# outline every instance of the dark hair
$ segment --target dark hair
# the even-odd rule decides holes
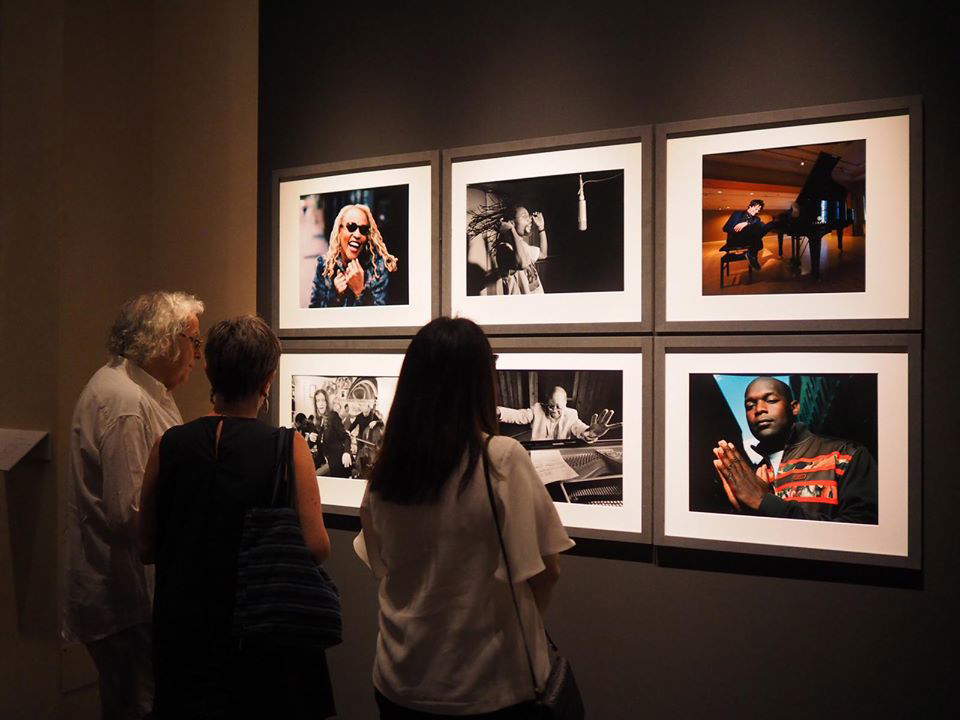
[[[750,201],[747,208],[757,205],[762,209],[765,204],[763,200],[758,198],[755,198]]]
[[[794,395],[792,389],[789,385],[778,379],[770,376],[758,376],[749,383],[744,392],[745,395],[755,383],[762,381],[766,381],[772,384],[780,393],[784,400],[788,403],[794,402]]]
[[[483,448],[483,433],[496,434],[496,375],[491,347],[481,328],[469,319],[440,317],[425,325],[412,340],[405,355],[378,459],[371,472],[369,488],[382,499],[405,505],[429,504],[437,501],[445,484],[466,455],[466,466],[459,483],[462,491],[476,467]]]
[[[329,394],[325,389],[321,388],[315,391],[312,398],[315,412],[317,415],[326,416],[333,412],[334,412],[330,399]],[[322,394],[325,400],[325,408],[322,413],[318,410],[316,402],[317,396]]]
[[[276,371],[281,350],[277,337],[266,323],[257,316],[245,315],[221,321],[209,329],[205,345],[206,373],[211,384],[212,392],[227,402],[233,402],[247,398],[257,392],[263,384]]]

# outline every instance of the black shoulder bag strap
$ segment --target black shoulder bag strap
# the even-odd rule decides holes
[[[281,427],[277,437],[277,461],[270,507],[295,507],[294,500],[295,496],[290,481],[292,459],[293,429]]]
[[[489,464],[489,446],[494,436],[488,436],[483,447],[483,465],[488,497],[497,531],[501,552],[504,562],[510,591],[518,622],[522,639],[528,668],[536,699],[540,700],[541,692],[536,679],[529,647],[527,641],[514,585],[512,572],[504,542],[500,520],[497,511],[490,474]]]

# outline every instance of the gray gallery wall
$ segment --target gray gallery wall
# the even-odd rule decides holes
[[[601,3],[367,3],[362,9],[312,3],[264,3],[261,8],[259,151],[259,308],[265,309],[270,173],[280,167],[763,110],[916,94],[924,95],[925,311],[923,374],[924,570],[908,573],[701,553],[682,553],[589,542],[564,560],[561,587],[547,620],[557,640],[572,660],[593,718],[677,717],[940,716],[957,710],[958,697],[951,654],[957,633],[960,482],[955,478],[955,339],[960,331],[955,309],[958,247],[956,241],[957,103],[946,73],[959,59],[946,29],[952,14],[947,3],[834,2],[758,3],[737,2]],[[344,591],[346,643],[329,654],[343,718],[374,717],[369,680],[375,633],[375,585],[350,550],[351,530],[333,531],[334,555],[329,566]]]

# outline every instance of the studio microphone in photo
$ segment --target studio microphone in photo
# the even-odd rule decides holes
[[[579,177],[578,204],[578,229],[584,232],[587,228],[587,213],[586,202],[584,192],[584,185],[581,174]]]

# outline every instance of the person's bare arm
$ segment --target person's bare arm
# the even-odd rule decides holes
[[[558,553],[542,557],[545,566],[544,570],[527,580],[533,594],[537,606],[541,614],[544,614],[549,603],[553,590],[559,579],[560,571]]]
[[[160,441],[158,440],[151,449],[144,472],[138,514],[138,529],[141,561],[145,564],[151,564],[155,563],[156,543],[156,490],[159,471],[159,447]]]
[[[548,258],[548,240],[543,215],[539,212],[534,212],[531,217],[532,221],[538,232],[539,246],[540,254],[539,259],[542,260]]]
[[[540,249],[529,244],[518,234],[514,221],[502,221],[501,228],[501,234],[505,231],[509,231],[512,241],[515,257],[515,261],[518,268],[525,269],[536,262],[540,257]]]
[[[313,460],[305,439],[298,433],[294,433],[293,450],[293,461],[296,483],[297,505],[304,541],[318,563],[322,563],[330,556],[330,541],[323,519],[321,501]]]

